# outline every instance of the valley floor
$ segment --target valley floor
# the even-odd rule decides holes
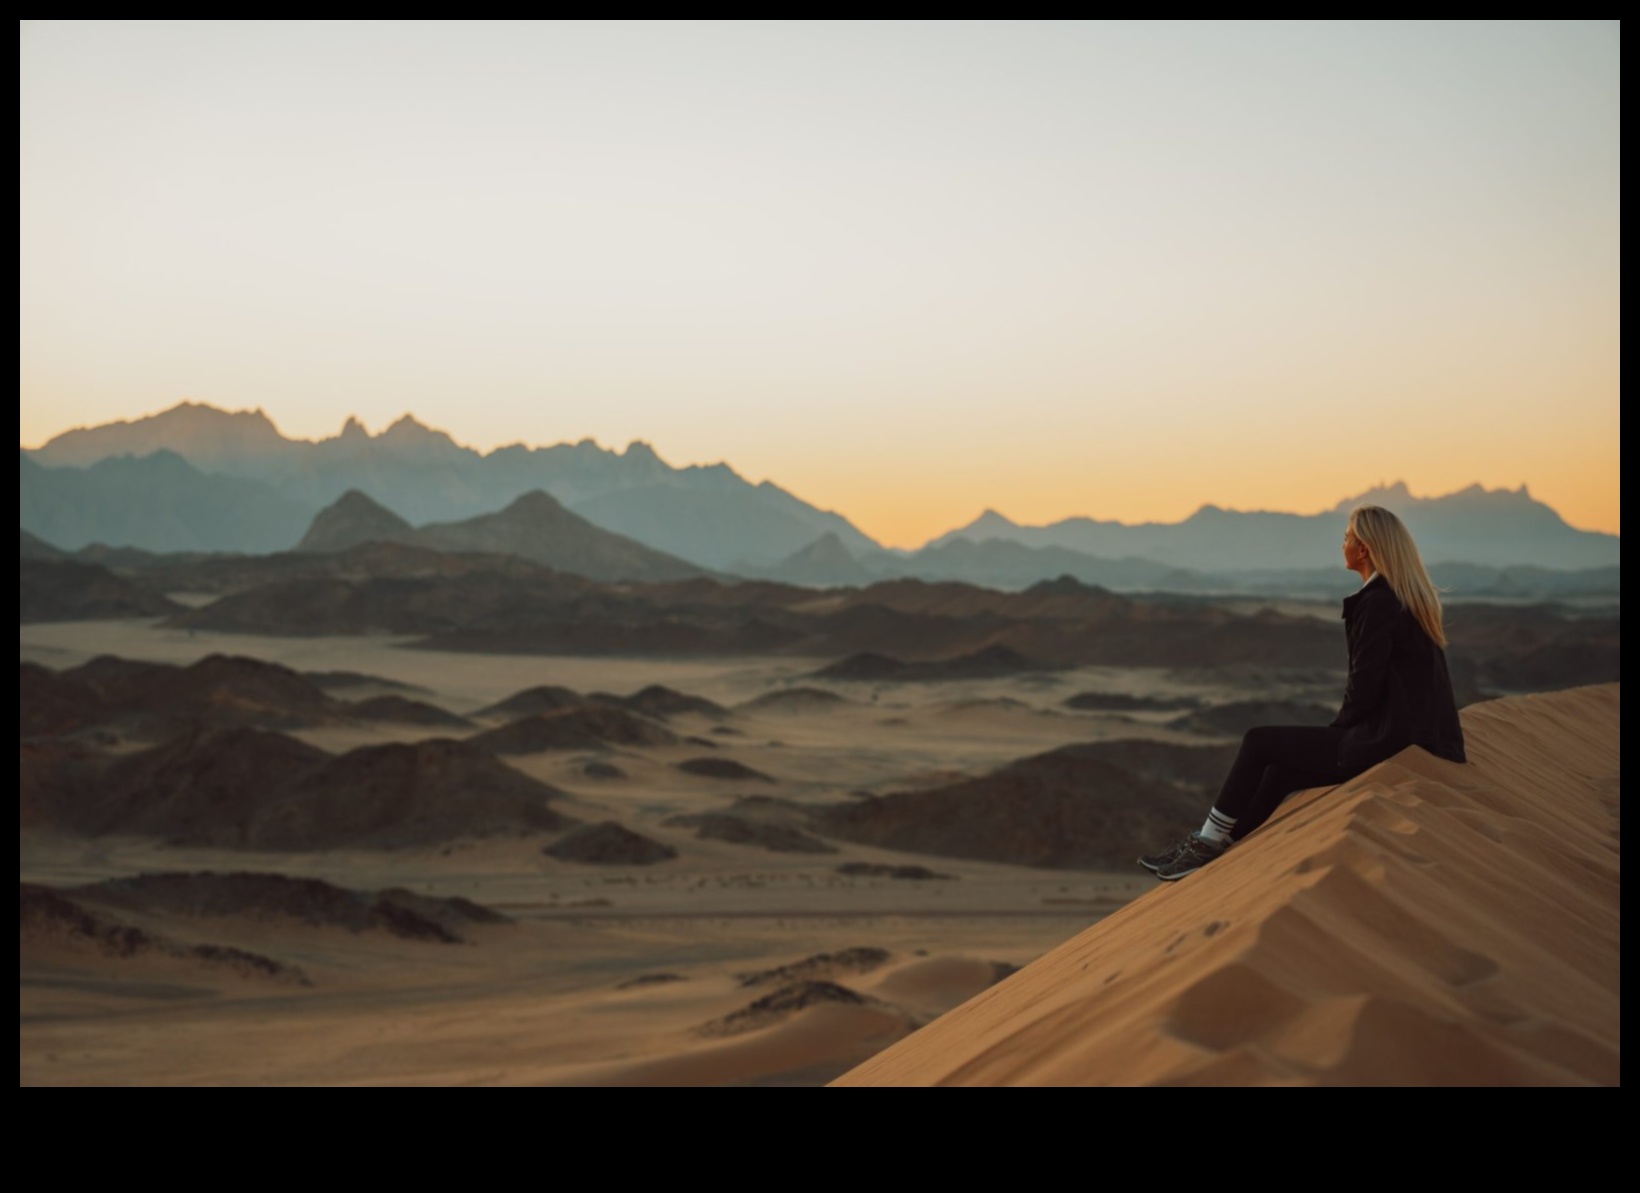
[[[195,633],[139,622],[22,625],[20,659],[61,670],[100,654],[185,664],[212,653],[243,654],[307,671],[351,671],[413,687],[413,696],[464,716],[534,684],[624,694],[658,683],[729,707],[725,719],[684,714],[670,728],[695,740],[662,747],[540,752],[507,762],[567,793],[559,809],[583,821],[614,820],[679,852],[659,865],[591,865],[544,856],[539,838],[454,842],[435,849],[258,854],[26,831],[20,835],[20,880],[61,891],[140,873],[262,872],[322,880],[352,890],[403,888],[432,898],[462,897],[505,914],[510,922],[464,928],[459,944],[420,940],[266,914],[127,909],[121,921],[176,947],[119,956],[81,938],[25,930],[20,945],[20,1083],[25,1084],[823,1084],[1155,886],[1143,872],[1056,871],[899,853],[839,843],[837,852],[801,854],[704,839],[668,820],[725,806],[752,790],[802,804],[946,783],[1069,743],[1124,737],[1200,743],[1153,714],[1068,711],[1065,697],[1090,690],[1153,696],[1246,697],[1222,682],[1190,682],[1163,673],[1093,669],[994,680],[914,684],[816,681],[809,676],[824,660],[749,659],[695,661],[464,656],[407,649],[393,639],[277,639]],[[330,751],[449,732],[400,725],[310,728],[293,734]],[[682,773],[677,762],[704,754],[732,758],[768,778],[754,783]],[[285,966],[284,977],[181,950],[182,945],[242,950]],[[795,690],[825,689],[843,700],[819,705]],[[617,767],[618,777],[589,778],[590,761]],[[1264,690],[1260,697],[1318,697],[1315,691]],[[893,877],[894,867],[921,867],[920,877]],[[791,699],[748,703],[784,691]]]

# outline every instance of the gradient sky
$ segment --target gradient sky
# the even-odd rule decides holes
[[[1418,495],[1525,483],[1576,526],[1620,533],[1620,27],[1618,22],[881,22],[335,23],[20,22],[20,444],[33,447],[67,428],[153,413],[185,399],[266,411],[288,436],[325,437],[353,413],[375,432],[406,411],[473,446],[646,439],[673,465],[726,461],[751,480],[771,479],[891,545],[914,546],[993,507],[1026,524],[1075,515],[1174,522],[1202,505],[1315,512],[1382,481],[1405,480]]]

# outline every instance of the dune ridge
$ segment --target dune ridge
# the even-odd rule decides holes
[[[1188,878],[1139,898],[998,984],[839,1077],[832,1085],[1620,1085],[1620,684],[1490,701],[1462,710],[1470,762],[1460,767],[1411,748],[1343,786],[1300,793],[1226,857]]]

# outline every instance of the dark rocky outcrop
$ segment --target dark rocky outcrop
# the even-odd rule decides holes
[[[755,988],[769,985],[830,979],[846,975],[862,975],[878,969],[891,959],[891,954],[882,948],[871,946],[858,946],[838,951],[815,954],[796,962],[774,968],[737,975],[742,988]]]
[[[797,687],[766,693],[738,706],[740,710],[750,712],[768,712],[804,715],[833,709],[854,703],[833,692],[811,687]]]
[[[103,725],[139,738],[161,739],[202,727],[251,727],[287,729],[364,720],[464,728],[471,723],[439,707],[394,693],[354,702],[339,701],[327,693],[316,677],[257,659],[217,654],[186,667],[103,656],[57,674],[35,664],[20,664],[20,731],[23,736],[66,733]],[[353,687],[379,682],[361,676]]]
[[[336,926],[355,932],[379,930],[401,938],[442,943],[458,943],[460,927],[508,922],[502,914],[463,898],[436,898],[393,887],[376,893],[351,890],[317,879],[297,878],[275,873],[239,872],[221,874],[208,872],[146,873],[75,888],[74,896],[91,905],[130,912],[155,911],[195,918],[248,916],[291,919],[314,926]]]
[[[24,739],[19,746],[19,827],[24,832],[39,828],[60,828],[94,799],[109,758],[99,746],[74,738],[47,738]]]
[[[424,553],[426,568],[377,576],[361,561],[331,576],[266,582],[173,618],[178,626],[278,634],[416,634],[430,648],[513,654],[709,657],[779,654],[820,658],[859,655],[843,671],[860,679],[938,679],[1021,674],[1019,659],[1078,665],[1189,668],[1219,674],[1248,667],[1287,677],[1324,671],[1342,678],[1347,656],[1337,622],[1265,610],[1238,613],[1203,598],[1126,597],[1092,588],[1039,585],[1023,593],[905,580],[842,591],[818,604],[809,590],[769,584],[725,585],[708,579],[662,584],[599,585],[517,560],[509,571],[494,557],[478,569],[466,556]],[[1620,674],[1620,621],[1615,617],[1542,607],[1466,605],[1448,610],[1449,660],[1458,685],[1472,691],[1509,692],[1608,681]],[[762,712],[797,698],[775,694],[742,708]],[[354,551],[392,554],[418,551],[397,544],[374,544]],[[796,711],[813,712],[825,697],[813,697]],[[324,561],[340,557],[295,554],[293,560]]]
[[[646,716],[662,719],[681,714],[698,714],[710,717],[718,717],[727,714],[727,709],[705,698],[691,695],[660,685],[651,685],[623,698],[604,693],[594,693],[588,697],[588,701],[612,704]]]
[[[281,729],[342,722],[349,719],[348,706],[332,699],[309,679],[281,665],[244,657],[214,654],[186,667],[103,656],[60,673],[54,686],[59,695],[73,688],[89,695],[81,703],[80,724],[113,723],[140,736],[163,737],[197,726],[235,727],[246,726]],[[37,675],[34,682],[43,689],[47,685]]]
[[[676,858],[678,854],[674,848],[636,833],[613,821],[608,821],[574,828],[542,849],[542,853],[560,860],[586,864],[613,865],[652,865]]]
[[[348,704],[347,710],[352,716],[363,719],[395,723],[468,729],[472,724],[464,718],[429,703],[395,695],[383,695]]]
[[[553,750],[583,749],[607,746],[644,746],[673,744],[678,739],[666,729],[618,708],[584,704],[525,718],[467,739],[474,748],[497,754],[525,754]]]
[[[264,816],[250,824],[243,843],[248,847],[275,849],[327,849],[349,844],[370,849],[439,844],[461,838],[532,835],[560,831],[576,822],[548,805],[564,793],[526,776],[465,742],[434,739],[415,743],[374,746],[353,750],[308,773]]]
[[[34,777],[25,783],[39,823],[86,835],[137,835],[184,843],[250,849],[310,851],[345,847],[388,848],[438,844],[461,838],[558,832],[576,822],[547,806],[562,793],[520,773],[466,743],[442,739],[360,748],[337,757],[278,733],[243,727],[228,730],[200,728],[157,746],[105,762],[92,778],[83,772],[95,765],[51,755],[32,760]],[[25,752],[25,776],[30,772],[30,756]]]
[[[327,694],[336,692],[355,691],[359,689],[380,689],[397,692],[426,691],[418,686],[382,677],[347,671],[309,671],[300,673]]]
[[[162,617],[182,612],[182,607],[160,595],[144,589],[98,565],[64,559],[19,558],[19,623]]]
[[[1145,741],[1117,741],[1074,745],[1020,760],[990,774],[944,787],[899,793],[815,809],[812,826],[827,837],[906,852],[1064,869],[1126,868],[1137,855],[1198,826],[1234,754],[1235,746],[1186,747]]]
[[[140,699],[160,677],[172,675],[179,669],[176,665],[100,654],[85,663],[61,672],[63,678],[85,684],[110,706],[117,707],[130,704]]]
[[[99,722],[106,716],[106,705],[92,688],[36,664],[19,662],[19,729],[21,738],[68,733]]]
[[[185,944],[88,909],[65,894],[39,884],[19,883],[20,946],[25,953],[32,947],[53,946],[87,950],[109,958],[122,960],[145,955],[159,955],[199,965],[215,972],[305,986],[311,984],[301,969],[266,956],[223,944]]]
[[[754,846],[775,852],[811,854],[837,853],[836,847],[792,825],[729,812],[709,812],[669,817],[665,823],[669,826],[694,828],[699,839],[720,841],[731,844]]]
[[[481,718],[504,719],[508,722],[587,704],[587,698],[569,688],[553,685],[541,685],[521,691],[503,700],[479,710],[475,715]]]
[[[702,777],[739,781],[754,780],[774,782],[771,777],[732,759],[711,757],[699,757],[678,762],[677,768],[685,773]]]
[[[254,847],[255,829],[288,794],[293,784],[333,760],[325,751],[282,734],[248,727],[217,729],[201,727],[152,748],[113,759],[82,805],[59,809],[58,825],[92,837],[110,834],[148,836],[172,841]]]
[[[1127,693],[1095,692],[1091,691],[1076,694],[1062,701],[1065,707],[1082,711],[1154,712],[1177,711],[1194,708],[1201,704],[1198,698],[1186,696],[1160,697],[1135,696]]]
[[[876,1007],[905,1019],[904,1014],[884,1003],[829,981],[813,980],[793,983],[772,992],[723,1018],[702,1026],[698,1033],[710,1037],[726,1037],[764,1029],[775,1025],[806,1009],[823,1004],[837,1004],[856,1007]]]

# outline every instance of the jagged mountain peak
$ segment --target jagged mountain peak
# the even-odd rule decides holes
[[[421,422],[408,412],[402,415],[384,430],[377,438],[387,442],[439,442],[453,445],[454,441],[447,432],[431,428]]]
[[[227,411],[202,403],[184,401],[162,412],[133,420],[121,420],[93,427],[75,428],[53,437],[34,454],[38,460],[52,466],[84,467],[114,455],[146,456],[167,448],[185,457],[207,463],[278,451],[290,444],[262,409]]]
[[[1473,483],[1445,495],[1422,497],[1413,494],[1403,480],[1390,484],[1380,484],[1362,493],[1339,502],[1332,512],[1345,515],[1358,506],[1371,504],[1380,505],[1393,511],[1429,506],[1438,503],[1473,507],[1483,505],[1489,508],[1523,508],[1541,504],[1532,497],[1525,483],[1513,489],[1505,487],[1489,489],[1479,483]]]
[[[669,555],[699,559],[707,567],[728,567],[740,559],[767,568],[806,544],[823,529],[836,529],[854,552],[877,546],[842,517],[813,507],[773,484],[751,485],[725,463],[671,467],[648,440],[634,439],[623,449],[605,448],[591,437],[540,446],[517,443],[490,451],[476,450],[409,413],[378,432],[357,414],[345,417],[335,433],[312,440],[284,438],[260,412],[233,413],[189,403],[165,418],[155,416],[138,424],[111,424],[62,437],[48,450],[20,451],[24,524],[54,542],[106,541],[149,548],[245,549],[250,540],[231,524],[254,511],[259,545],[278,549],[301,539],[317,514],[350,488],[362,488],[418,528],[492,513],[530,489],[544,489],[576,515]],[[132,519],[131,508],[147,509],[160,499],[148,477],[166,472],[168,510],[175,507],[175,491],[190,488],[193,516],[180,530],[161,518]],[[130,457],[151,462],[142,477],[120,473],[118,494],[113,477],[46,477],[52,469],[112,468]],[[257,428],[257,436],[180,434],[181,421],[196,415],[205,422]],[[56,496],[57,491],[98,485],[107,497]],[[204,476],[181,479],[185,461]]]
[[[1353,499],[1347,499],[1347,503],[1356,505],[1371,503],[1385,504],[1390,503],[1403,503],[1417,500],[1403,480],[1399,480],[1387,485],[1381,482],[1376,486]],[[1476,485],[1470,488],[1480,488]]]

